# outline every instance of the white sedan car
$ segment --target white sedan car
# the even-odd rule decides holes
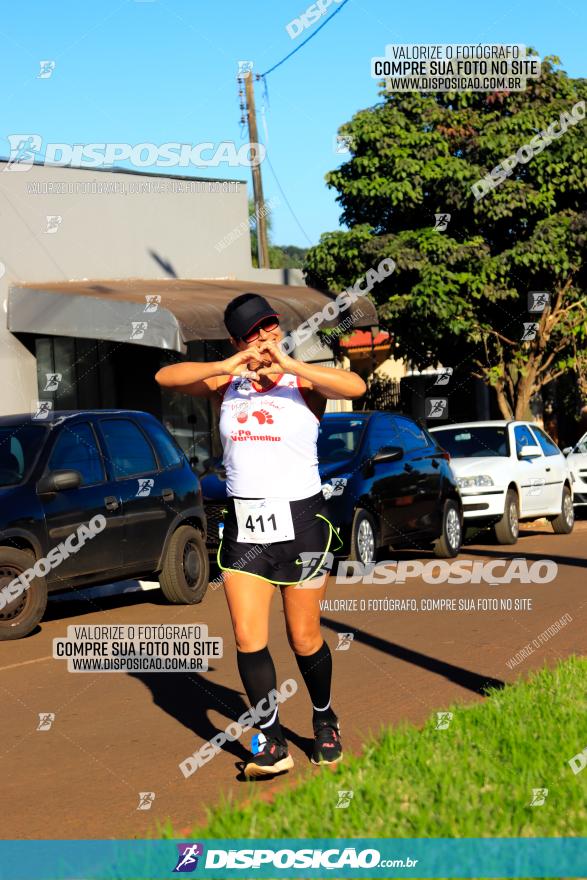
[[[571,533],[574,523],[573,494],[573,478],[566,459],[558,447],[537,424],[521,421],[482,421],[449,425],[430,429],[435,439],[451,456],[450,462],[460,488],[466,526],[493,526],[499,544],[514,544],[518,538],[520,521],[546,517],[550,519],[555,533]]]
[[[587,432],[581,438],[575,446],[566,448],[563,452],[567,457],[567,462],[572,475],[574,478],[573,486],[574,492],[574,507],[587,507]]]

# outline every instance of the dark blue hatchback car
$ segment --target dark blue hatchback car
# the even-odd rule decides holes
[[[157,576],[166,599],[179,605],[201,602],[209,581],[209,561],[205,544],[206,522],[199,480],[180,447],[159,421],[147,412],[123,410],[53,411],[45,421],[29,414],[0,417],[0,639],[16,639],[32,632],[44,615],[48,592],[133,578]],[[100,531],[87,537],[88,523],[100,523]],[[19,577],[36,568],[25,589],[17,588],[28,580]]]
[[[437,557],[454,557],[462,544],[462,502],[456,481],[449,464],[449,456],[425,429],[408,416],[380,411],[328,413],[322,418],[318,442],[318,454],[323,493],[328,500],[330,519],[340,530],[343,546],[340,553],[365,563],[375,561],[378,549],[387,547],[414,549],[432,547]],[[208,548],[212,551],[218,546],[218,531],[226,495],[222,465],[217,460],[202,477],[202,488],[209,526]]]

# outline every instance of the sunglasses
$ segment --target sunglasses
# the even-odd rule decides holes
[[[267,332],[272,331],[279,327],[279,321],[273,317],[268,317],[262,321],[253,329],[247,334],[242,337],[242,340],[247,343],[251,343],[259,338],[261,329]]]

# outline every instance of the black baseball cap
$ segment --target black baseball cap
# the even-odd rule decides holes
[[[265,319],[271,317],[279,318],[279,316],[263,296],[250,292],[242,294],[231,301],[226,308],[224,314],[224,322],[228,331],[233,338],[239,340],[249,333],[255,326]]]

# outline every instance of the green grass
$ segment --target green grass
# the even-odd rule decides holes
[[[325,769],[316,774],[301,772],[298,761],[299,784],[277,794],[271,803],[258,799],[259,788],[266,793],[268,785],[247,787],[248,801],[243,807],[227,798],[208,812],[207,824],[194,828],[191,838],[220,838],[455,837],[587,836],[587,768],[575,776],[567,761],[587,746],[587,659],[572,657],[551,668],[533,673],[526,681],[491,692],[485,702],[468,707],[452,706],[453,718],[448,729],[436,730],[436,714],[420,729],[410,725],[383,729],[378,737],[367,742],[361,755],[348,755],[334,772]],[[533,787],[550,789],[544,806],[529,807]],[[338,790],[353,790],[354,796],[348,809],[337,809]],[[169,838],[177,836],[169,824],[159,829],[160,837]],[[378,711],[374,694],[373,715]]]

